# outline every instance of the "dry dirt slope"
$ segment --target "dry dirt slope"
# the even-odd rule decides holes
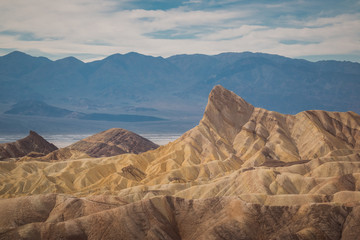
[[[129,154],[105,158],[91,158],[54,162],[0,162],[0,193],[2,198],[19,198],[0,200],[0,208],[8,210],[0,212],[0,218],[11,219],[0,223],[3,237],[27,236],[34,239],[41,237],[67,238],[114,239],[269,239],[273,238],[290,239],[352,239],[359,235],[360,177],[360,116],[352,112],[341,113],[318,111],[308,111],[293,115],[285,115],[254,107],[233,93],[217,85],[212,91],[203,117],[198,126],[190,130],[177,140],[159,148],[139,155]]]

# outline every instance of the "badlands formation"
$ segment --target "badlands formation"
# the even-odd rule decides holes
[[[286,115],[254,107],[232,92],[217,85],[212,91],[203,117],[198,126],[190,130],[177,140],[159,148],[139,154],[125,154],[108,157],[92,158],[89,153],[75,160],[68,159],[60,160],[31,158],[19,161],[9,160],[0,162],[0,239],[360,239],[360,116],[352,112],[305,111],[294,115]]]

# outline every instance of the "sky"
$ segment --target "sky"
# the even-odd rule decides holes
[[[44,56],[54,60],[72,56],[87,62],[103,58],[112,54],[134,52],[149,55],[167,57],[178,54],[193,54],[198,53],[211,55],[226,52],[242,52],[246,51],[276,54],[293,58],[301,58],[313,61],[323,60],[360,61],[360,0],[238,0],[188,0],[184,1],[176,0],[64,0],[51,1],[47,0],[0,0],[0,55],[4,55],[16,50],[35,56]]]

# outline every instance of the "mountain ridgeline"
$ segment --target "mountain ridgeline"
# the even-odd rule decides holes
[[[57,106],[70,106],[88,109],[95,106],[99,109],[105,105],[108,110],[111,106],[134,107],[139,108],[150,107],[162,110],[176,110],[201,112],[206,104],[207,95],[214,85],[220,84],[225,87],[244,97],[248,101],[258,106],[284,113],[295,113],[308,109],[317,109],[335,111],[350,111],[360,112],[360,64],[351,62],[327,61],[314,62],[261,53],[225,53],[211,56],[205,55],[178,55],[167,58],[146,56],[137,53],[119,54],[112,55],[102,60],[85,63],[73,57],[52,61],[43,57],[33,57],[24,53],[16,51],[4,56],[0,57],[0,78],[1,90],[0,101],[12,103],[30,99],[37,100],[42,100]]]

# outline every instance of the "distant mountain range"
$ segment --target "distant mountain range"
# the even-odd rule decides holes
[[[147,56],[136,53],[120,54],[115,54],[99,61],[85,63],[73,57],[52,61],[43,57],[33,57],[21,52],[16,51],[7,55],[0,57],[0,83],[1,87],[0,102],[5,103],[14,103],[26,100],[41,100],[51,104],[71,109],[84,110],[93,109],[97,111],[119,107],[123,109],[151,109],[161,115],[162,111],[170,110],[201,114],[205,106],[208,94],[214,85],[220,84],[238,94],[256,106],[284,113],[294,113],[309,109],[318,109],[334,111],[350,111],[360,112],[360,64],[352,62],[326,61],[313,62],[274,55],[247,52],[241,53],[225,53],[213,56],[203,55],[178,55],[167,58]]]
[[[56,107],[49,105],[44,102],[35,100],[29,100],[20,102],[12,106],[12,108],[4,113],[7,114],[19,115],[51,117],[60,118],[70,118],[88,120],[108,121],[129,122],[135,122],[158,121],[166,120],[161,118],[151,116],[143,115],[119,114],[92,113],[86,113],[78,112]]]

